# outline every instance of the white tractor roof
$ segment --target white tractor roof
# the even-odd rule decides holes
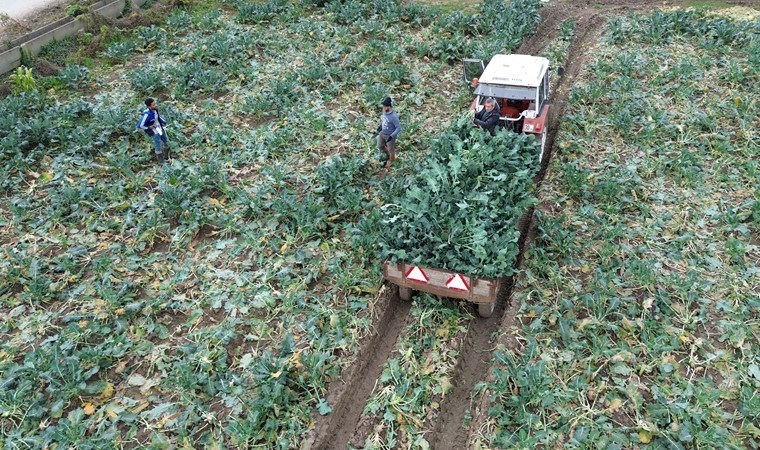
[[[548,69],[549,65],[549,61],[547,58],[516,54],[504,55],[499,54],[493,56],[479,79],[480,83],[517,86],[536,87],[540,85],[545,73]]]

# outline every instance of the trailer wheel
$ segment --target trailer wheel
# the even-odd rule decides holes
[[[407,301],[411,301],[413,291],[411,288],[399,286],[399,296],[402,300]]]
[[[478,310],[479,316],[483,318],[487,318],[491,316],[494,310],[495,306],[495,302],[491,302],[489,303],[479,303],[478,306]]]

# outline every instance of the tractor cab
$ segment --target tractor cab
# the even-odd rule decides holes
[[[500,126],[507,127],[514,132],[533,134],[541,143],[540,162],[542,159],[546,143],[549,108],[549,62],[546,58],[527,55],[509,54],[511,55],[496,55],[488,62],[475,59],[463,59],[463,81],[468,84],[474,95],[470,110],[480,111],[489,97],[495,99],[500,110]]]

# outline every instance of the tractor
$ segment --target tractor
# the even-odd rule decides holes
[[[543,161],[547,137],[548,117],[550,109],[549,97],[549,59],[527,55],[513,54],[505,55],[497,54],[488,62],[478,59],[463,59],[463,81],[468,84],[474,96],[470,109],[474,111],[481,111],[487,98],[494,98],[500,110],[500,126],[505,127],[517,133],[533,134],[541,143],[539,163]]]

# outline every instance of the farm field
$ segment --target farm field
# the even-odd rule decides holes
[[[752,21],[735,21],[696,12],[668,11],[612,18],[588,53],[587,63],[571,90],[554,147],[556,156],[540,188],[533,243],[527,252],[494,353],[493,367],[470,439],[471,448],[535,448],[542,445],[605,448],[756,448],[760,441],[758,389],[760,385],[758,346],[760,295],[760,203],[758,121],[760,99],[753,87],[760,81],[757,13]]]
[[[391,300],[381,285],[380,263],[375,254],[382,198],[396,190],[414,169],[432,133],[467,104],[467,91],[460,86],[457,60],[464,55],[493,53],[498,48],[514,48],[538,21],[537,2],[485,3],[479,15],[390,2],[239,2],[197,2],[189,8],[156,6],[133,32],[105,27],[42,52],[48,70],[60,66],[55,75],[15,73],[10,76],[11,93],[2,102],[2,184],[0,285],[0,384],[0,437],[3,448],[75,445],[80,448],[205,446],[294,448],[303,444],[318,419],[331,413],[327,387],[356,362],[358,346]],[[393,95],[404,120],[405,134],[392,176],[384,176],[371,134],[378,121],[380,99]],[[160,168],[153,162],[147,137],[133,131],[148,95],[156,97],[168,128],[175,161]],[[475,39],[481,30],[506,27],[514,31],[484,47]],[[470,313],[454,309],[450,314],[468,318]]]
[[[135,29],[102,26],[40,54],[53,73],[12,76],[10,94],[0,101],[0,184],[0,448],[434,448],[746,448],[758,446],[758,325],[760,192],[757,168],[758,142],[759,20],[753,9],[730,10],[731,17],[677,9],[652,13],[654,2],[542,3],[533,0],[462,2],[200,0],[156,5],[131,17]],[[506,244],[516,265],[490,319],[479,319],[472,306],[422,294],[405,303],[382,279],[381,258],[388,255],[389,206],[435,166],[430,155],[456,126],[471,99],[460,79],[459,58],[514,52],[545,55],[566,72],[554,85],[550,165],[531,169],[539,188],[518,199],[523,208],[537,203],[533,226],[517,227],[523,239]],[[146,96],[157,97],[175,158],[163,167],[153,162],[147,136],[133,131]],[[379,101],[392,95],[404,126],[395,165],[386,171],[372,136],[380,115]]]

